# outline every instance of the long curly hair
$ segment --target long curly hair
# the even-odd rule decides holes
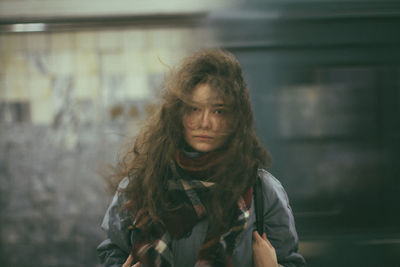
[[[230,135],[223,149],[223,160],[218,164],[216,172],[211,179],[218,185],[213,187],[211,197],[206,204],[209,219],[217,229],[223,229],[229,226],[230,220],[234,215],[238,198],[254,183],[258,167],[268,167],[270,160],[269,154],[262,146],[253,129],[253,113],[250,102],[248,88],[244,80],[240,65],[236,58],[229,52],[219,49],[200,50],[182,61],[177,67],[172,69],[170,75],[166,78],[160,106],[137,135],[132,148],[123,157],[117,166],[117,171],[114,176],[118,181],[125,177],[130,177],[130,183],[125,190],[129,198],[129,205],[134,210],[145,208],[153,220],[160,220],[163,213],[177,208],[169,200],[167,185],[168,180],[174,175],[171,164],[175,158],[176,152],[185,146],[182,118],[187,110],[192,91],[198,84],[208,84],[229,108],[230,126]]]

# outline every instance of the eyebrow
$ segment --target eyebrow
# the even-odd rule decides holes
[[[221,103],[216,103],[211,105],[214,107],[222,107],[227,106],[225,104]]]
[[[229,108],[229,105],[219,102],[215,102],[217,103],[206,104],[214,108]],[[199,103],[193,102],[192,103],[188,103],[189,106],[193,106],[197,107],[204,106],[204,105]]]

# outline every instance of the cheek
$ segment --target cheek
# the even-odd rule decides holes
[[[216,123],[216,131],[220,132],[222,134],[229,134],[231,129],[230,130],[231,126],[230,128],[230,123],[226,122],[228,121],[224,119],[220,120]]]
[[[195,121],[194,119],[189,117],[190,116],[184,116],[182,120],[182,123],[185,131],[188,130],[194,129],[195,127]]]

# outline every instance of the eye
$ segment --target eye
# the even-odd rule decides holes
[[[223,109],[218,109],[213,112],[216,114],[223,114],[224,113]]]
[[[190,107],[190,110],[193,111],[198,111],[198,108],[196,107]]]

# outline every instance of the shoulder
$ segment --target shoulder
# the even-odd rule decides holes
[[[124,178],[119,184],[117,191],[114,196],[107,210],[102,223],[101,228],[106,232],[111,243],[122,249],[125,253],[129,253],[130,249],[130,234],[129,227],[132,223],[132,215],[125,209],[123,207],[128,199],[128,197],[125,191],[129,183],[129,178]]]
[[[121,190],[126,189],[129,183],[129,179],[130,178],[126,177],[122,179],[118,186],[118,189]]]
[[[117,199],[117,205],[119,209],[120,211],[121,209],[121,207],[129,200],[129,196],[127,192],[128,186],[130,182],[130,178],[126,177],[122,179],[119,184],[115,194],[115,198]]]
[[[271,187],[278,188],[278,187],[282,187],[281,183],[274,177],[271,173],[264,169],[258,169],[258,175],[261,179],[264,185]]]
[[[258,169],[258,175],[262,182],[262,187],[264,202],[264,228],[269,240],[274,247],[278,258],[278,261],[284,263],[285,266],[305,266],[303,257],[297,253],[298,245],[298,238],[293,215],[286,192],[281,183],[269,172],[263,169]]]
[[[289,203],[287,195],[285,190],[280,181],[271,174],[271,173],[264,169],[259,169],[258,171],[258,175],[261,180],[263,194],[265,202],[272,204],[275,202],[279,201],[280,202],[286,206],[288,206]]]

